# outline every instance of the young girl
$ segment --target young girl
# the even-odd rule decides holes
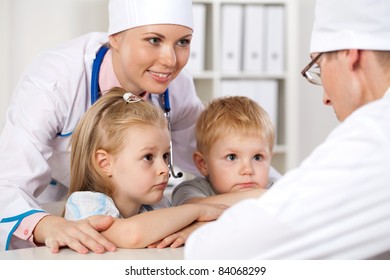
[[[26,70],[15,90],[0,139],[0,149],[2,153],[0,164],[0,250],[16,249],[45,244],[51,248],[53,252],[58,252],[60,246],[68,246],[78,252],[85,253],[87,249],[98,253],[115,250],[98,232],[109,227],[111,219],[106,217],[96,218],[94,222],[82,220],[75,222],[70,222],[62,218],[43,211],[44,204],[65,200],[70,183],[69,144],[70,138],[78,122],[89,107],[102,95],[114,86],[119,86],[137,95],[142,96],[151,93],[151,100],[157,105],[159,95],[169,90],[171,110],[173,153],[176,165],[182,170],[191,173],[197,171],[190,158],[195,146],[193,127],[197,117],[203,109],[203,105],[196,94],[194,84],[189,72],[183,69],[188,60],[193,29],[191,0],[110,0],[108,10],[109,20],[108,33],[91,32],[40,54]]]
[[[71,181],[68,200],[66,205],[65,218],[72,220],[84,219],[94,215],[109,215],[116,218],[112,226],[101,234],[118,247],[127,248],[140,248],[145,247],[191,224],[195,221],[208,221],[216,219],[225,208],[220,205],[187,205],[171,208],[168,201],[163,195],[169,179],[168,161],[170,150],[170,136],[164,114],[160,108],[120,88],[115,88],[97,101],[86,113],[78,125],[72,138],[71,165]],[[183,244],[185,240],[178,239],[170,245],[176,247]]]

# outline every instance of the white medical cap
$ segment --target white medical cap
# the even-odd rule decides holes
[[[310,53],[333,51],[335,50],[350,49],[383,50],[390,50],[390,0],[316,0],[315,17],[311,40]]]
[[[140,26],[155,24],[174,24],[186,26],[192,29],[193,27],[192,0],[109,0],[109,25],[108,34],[110,35],[129,29]]]

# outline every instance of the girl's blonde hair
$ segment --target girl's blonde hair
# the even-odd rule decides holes
[[[102,149],[109,153],[114,155],[122,149],[127,131],[131,126],[137,125],[156,126],[160,128],[167,127],[167,123],[161,108],[149,102],[141,101],[132,103],[128,103],[122,98],[126,91],[120,88],[113,88],[96,102],[85,114],[80,121],[71,139],[71,151],[70,182],[69,195],[76,191],[89,191],[100,192],[112,197],[114,189],[112,182],[104,172],[102,172],[95,159],[95,154],[97,150]]]
[[[248,97],[240,96],[227,96],[225,97],[217,98],[210,102],[205,110],[201,114],[198,119],[195,132],[197,144],[197,150],[203,153],[208,153],[211,147],[219,138],[229,134],[252,135],[258,135],[264,141],[268,141],[269,148],[272,155],[275,139],[274,127],[266,111],[257,103]]]

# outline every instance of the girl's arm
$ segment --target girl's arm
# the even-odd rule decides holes
[[[106,231],[102,232],[103,236],[109,240],[118,247],[125,248],[144,248],[151,244],[163,239],[169,235],[178,231],[196,221],[212,221],[219,217],[222,212],[227,208],[223,205],[195,204],[187,204],[175,207],[160,209],[148,212],[141,213],[129,218],[123,219],[115,219],[114,223]]]

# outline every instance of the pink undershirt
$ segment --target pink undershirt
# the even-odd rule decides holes
[[[121,87],[121,86],[114,72],[112,61],[112,53],[110,49],[109,49],[104,57],[100,70],[99,77],[99,86],[101,91],[103,95],[112,88],[115,87]]]
[[[112,57],[112,51],[109,49],[106,54],[103,60],[100,71],[99,76],[99,86],[103,96],[107,92],[112,88],[115,87],[122,87],[119,82],[116,76],[113,68]],[[149,96],[149,94],[145,92],[139,95],[142,99],[147,100],[148,100]]]

